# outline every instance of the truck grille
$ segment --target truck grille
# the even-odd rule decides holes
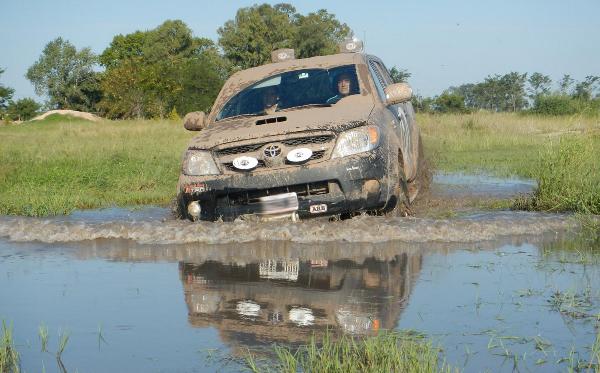
[[[254,170],[274,168],[281,168],[299,166],[323,159],[327,159],[330,155],[335,142],[335,135],[331,133],[323,133],[310,136],[267,141],[263,140],[257,143],[232,146],[214,150],[217,159],[225,173],[247,172],[248,171],[238,170],[233,166],[233,162],[236,157],[244,155],[253,157],[258,160],[258,165]],[[297,147],[304,147],[308,148],[312,151],[312,155],[307,161],[300,164],[288,162],[286,158],[287,153]],[[280,146],[281,152],[278,158],[271,159],[265,156],[264,149],[271,144]]]
[[[335,137],[332,135],[321,135],[317,136],[302,137],[293,139],[284,140],[277,142],[289,146],[295,146],[311,144],[323,144],[332,141]],[[220,149],[216,151],[217,156],[242,154],[257,151],[271,142],[261,142],[261,143],[246,145],[237,146]]]
[[[257,203],[259,198],[272,195],[294,192],[300,197],[305,196],[309,196],[320,195],[329,193],[329,181],[324,181],[322,182],[318,182],[303,184],[272,188],[234,192],[228,194],[229,204],[232,205],[245,205],[253,203]]]

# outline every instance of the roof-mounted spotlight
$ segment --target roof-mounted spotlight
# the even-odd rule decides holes
[[[341,54],[342,53],[359,53],[363,51],[363,42],[357,38],[353,36],[351,38],[347,38],[339,45]]]
[[[295,54],[294,49],[278,49],[271,52],[271,59],[273,63],[286,61],[295,59]]]

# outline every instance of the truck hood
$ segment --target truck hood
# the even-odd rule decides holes
[[[374,106],[372,99],[369,95],[356,94],[345,98],[330,107],[307,107],[293,110],[277,112],[271,115],[240,118],[231,120],[222,120],[211,124],[191,140],[190,147],[201,149],[210,149],[216,146],[234,142],[295,133],[307,131],[326,130],[338,132],[354,126],[358,123],[367,121]],[[277,117],[277,121],[272,120]]]

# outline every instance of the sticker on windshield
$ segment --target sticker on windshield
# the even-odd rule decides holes
[[[298,79],[304,79],[309,77],[309,74],[305,72],[304,73],[300,73],[298,76]]]

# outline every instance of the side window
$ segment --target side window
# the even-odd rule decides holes
[[[382,102],[385,102],[385,95],[384,91],[385,83],[384,79],[376,64],[377,63],[370,59],[369,64],[369,69],[373,80],[376,86],[379,95]]]
[[[385,66],[381,63],[377,62],[376,64],[377,64],[380,70],[385,83],[386,88],[389,84],[393,84],[393,81],[389,72]]]

